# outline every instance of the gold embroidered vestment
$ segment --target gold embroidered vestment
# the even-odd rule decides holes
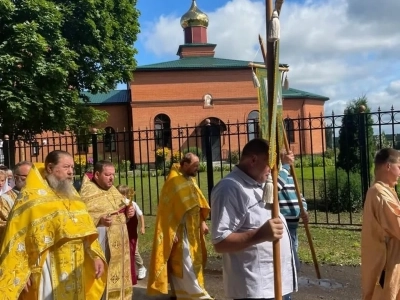
[[[71,199],[65,199],[56,194],[42,177],[44,166],[40,165],[33,166],[27,178],[26,185],[22,190],[9,216],[10,221],[7,225],[3,240],[0,246],[0,299],[27,299],[32,300],[41,298],[40,291],[40,281],[46,259],[50,261],[51,282],[44,282],[44,285],[53,287],[52,294],[54,300],[99,300],[104,291],[107,275],[107,268],[103,252],[97,239],[98,234],[92,220],[78,194]],[[101,278],[95,279],[94,258],[101,258],[105,265],[105,272]],[[30,277],[32,284],[28,293],[22,291]]]
[[[90,215],[97,227],[101,216],[112,214],[112,225],[106,229],[108,243],[109,257],[107,257],[109,267],[106,291],[108,300],[132,300],[132,289],[130,263],[130,254],[129,241],[126,223],[126,218],[124,213],[118,213],[125,207],[124,198],[113,185],[108,191],[100,189],[96,184],[85,177],[80,191],[82,199],[86,204]]]

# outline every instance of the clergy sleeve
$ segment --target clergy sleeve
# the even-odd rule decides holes
[[[379,223],[381,224],[382,228],[387,234],[389,236],[400,240],[400,204],[398,200],[393,197],[395,196],[383,191],[382,193],[378,192],[376,195],[376,201],[374,201],[375,210],[377,213],[377,218]]]

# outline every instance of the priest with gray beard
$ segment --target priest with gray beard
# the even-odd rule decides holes
[[[3,292],[3,297],[7,299],[44,299],[48,300],[59,299],[71,300],[78,299],[100,300],[104,290],[107,278],[107,269],[104,254],[98,241],[98,234],[91,217],[72,184],[74,164],[73,158],[68,152],[57,150],[52,152],[47,156],[44,164],[34,164],[26,179],[26,185],[21,191],[9,217],[11,221],[7,225],[0,249],[0,282],[13,282]]]

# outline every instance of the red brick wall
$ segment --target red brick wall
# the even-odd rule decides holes
[[[257,90],[254,88],[251,77],[251,69],[246,70],[206,70],[184,71],[135,72],[135,80],[131,83],[132,95],[133,129],[154,129],[154,118],[159,114],[165,114],[169,116],[172,129],[181,126],[196,126],[208,118],[217,118],[226,124],[230,123],[247,122],[248,114],[254,110],[258,110]],[[310,115],[319,116],[323,111],[323,102],[303,99],[289,99],[284,101],[284,116],[294,119]],[[247,135],[241,134],[239,139],[235,136],[228,137],[227,132],[222,132],[221,142],[223,157],[229,146],[232,150],[240,148],[247,142]],[[294,153],[310,153],[310,138],[301,134],[297,130],[295,142],[290,145]],[[202,97],[206,94],[211,94],[213,98],[213,108],[205,108]],[[150,152],[150,157],[154,158],[155,143],[145,143]],[[321,136],[313,138],[313,144],[322,145]],[[320,153],[322,147],[313,148],[314,153]],[[240,132],[246,132],[246,125],[241,125]],[[296,124],[294,128],[304,128],[304,124]],[[173,148],[178,149],[178,141],[172,143]],[[195,139],[191,139],[190,143],[194,143]],[[136,154],[135,160],[140,159]],[[201,145],[199,137],[197,143]]]
[[[154,118],[159,114],[167,114],[171,121],[171,128],[190,126],[194,128],[180,133],[178,129],[172,130],[172,149],[176,150],[197,145],[201,149],[201,128],[195,129],[195,126],[204,125],[204,120],[208,118],[215,118],[222,121],[220,145],[223,159],[227,158],[229,150],[240,150],[248,140],[246,122],[251,111],[258,110],[257,90],[253,87],[251,69],[246,70],[205,70],[164,72],[136,72],[134,80],[131,84],[132,93],[131,106],[133,117],[133,124],[129,124],[128,111],[126,106],[120,105],[98,106],[97,109],[109,111],[109,119],[105,124],[101,124],[100,128],[112,127],[117,131],[128,131],[132,128],[136,131],[133,135],[134,143],[133,149],[129,148],[129,133],[120,133],[117,137],[117,151],[112,153],[104,153],[102,142],[98,145],[100,158],[129,159],[131,150],[134,154],[135,163],[146,162],[154,162],[156,146],[154,140]],[[321,127],[321,120],[317,118],[311,121],[305,120],[301,122],[295,121],[295,139],[290,148],[297,154],[321,153],[325,149],[324,137],[321,130],[303,130],[312,127]],[[21,149],[17,151],[17,162],[22,158],[35,161],[42,161],[49,151],[62,148],[77,154],[77,147],[71,145],[75,142],[71,137],[48,133],[44,133],[44,137],[49,136],[47,147],[40,147],[40,155],[34,158],[30,154],[30,145],[21,145]],[[309,117],[319,117],[323,112],[323,102],[309,99],[286,99],[284,103],[284,116],[293,119]],[[213,98],[213,107],[204,107],[204,94],[211,94]],[[228,125],[231,123],[243,123],[240,125]],[[90,157],[93,149],[89,147]],[[146,129],[152,130],[147,132],[141,131]],[[303,131],[299,132],[299,126]]]
[[[64,150],[76,155],[79,153],[77,143],[77,138],[72,135],[68,132],[61,134],[50,132],[43,132],[42,134],[35,137],[39,145],[39,150],[38,155],[34,155],[32,151],[32,144],[21,141],[16,142],[15,160],[18,162],[24,160],[35,162],[43,162],[48,153],[54,150]],[[129,159],[129,147],[127,135],[123,133],[124,130],[129,131],[131,127],[128,121],[128,110],[126,105],[109,105],[107,106],[96,106],[97,109],[109,112],[109,116],[108,121],[98,127],[101,128],[111,127],[120,132],[122,132],[116,136],[116,152],[105,153],[102,140],[102,135],[100,134],[98,138],[99,139],[98,150],[100,159],[109,159],[110,157],[115,161],[119,155],[120,159]],[[93,150],[91,145],[88,145],[86,153],[88,157],[92,157]],[[82,156],[86,154],[81,151]]]

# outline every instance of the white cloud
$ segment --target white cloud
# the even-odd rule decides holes
[[[398,81],[392,81],[389,85],[386,90],[388,93],[388,94],[396,96],[400,96],[400,80],[396,80]]]
[[[146,49],[151,52],[158,56],[176,54],[178,47],[182,42],[183,36],[183,30],[180,25],[179,18],[172,16],[168,16],[162,15],[153,23],[146,23],[140,37],[144,42]]]
[[[281,19],[281,53],[280,62],[290,64],[289,78],[291,86],[327,96],[332,99],[325,104],[327,113],[333,109],[339,113],[343,111],[346,102],[363,95],[368,97],[372,109],[394,107],[400,110],[400,71],[400,62],[397,57],[400,46],[400,19],[397,15],[400,10],[400,0],[387,0],[383,2],[372,0],[309,0],[301,3],[286,0],[283,5]],[[256,57],[258,46],[258,33],[265,37],[264,1],[232,0],[214,11],[207,12],[210,22],[208,33],[209,42],[217,44],[216,57],[249,60],[261,60],[260,54]],[[159,57],[171,57],[175,55],[179,44],[183,43],[183,33],[179,23],[180,16],[161,16],[150,26],[145,26],[143,36],[146,49]]]

